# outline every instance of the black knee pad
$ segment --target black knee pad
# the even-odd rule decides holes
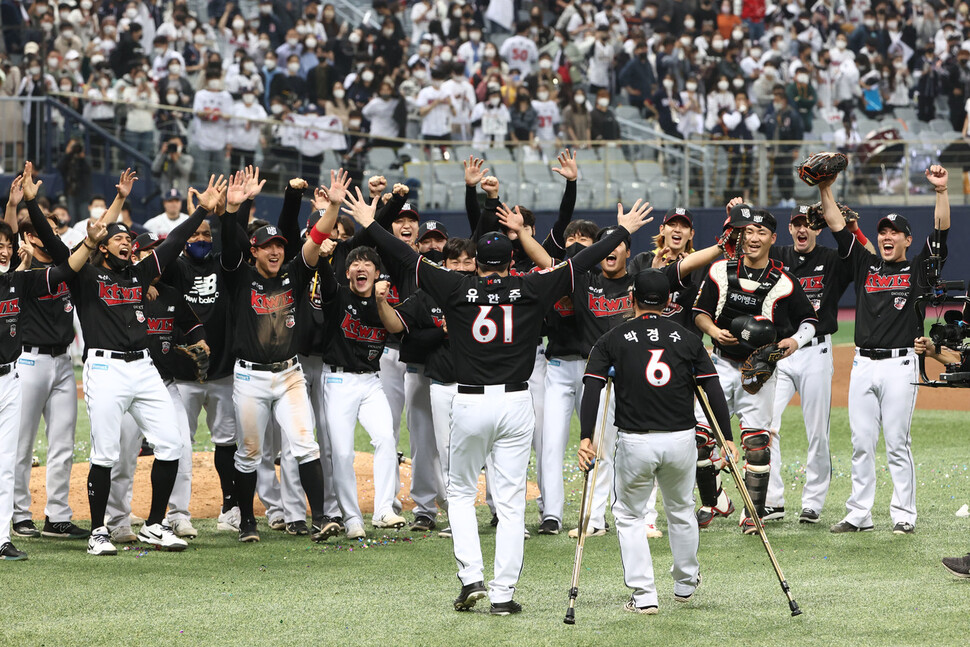
[[[715,440],[708,429],[697,425],[695,428],[695,441],[698,453],[698,462],[710,460],[716,445]]]
[[[747,432],[743,432],[741,438],[741,444],[745,451],[745,458],[747,465],[755,468],[755,471],[763,471],[756,468],[768,466],[770,461],[770,452],[769,448],[770,436],[768,432],[764,430],[752,430]]]

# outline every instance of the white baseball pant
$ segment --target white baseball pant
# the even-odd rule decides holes
[[[7,364],[13,370],[0,378],[0,545],[10,541],[10,532],[14,503],[14,476],[16,457],[17,436],[20,426],[22,399],[21,382],[16,370],[16,363]]]
[[[731,414],[738,417],[742,432],[749,429],[770,430],[777,374],[773,374],[757,393],[751,394],[742,389],[741,363],[729,360],[715,354],[711,356]],[[707,420],[698,402],[695,401],[695,414],[702,425],[707,427]]]
[[[324,399],[333,460],[336,495],[346,523],[363,522],[357,495],[357,480],[353,465],[355,456],[354,447],[355,424],[358,420],[370,437],[374,452],[374,519],[393,511],[393,503],[396,494],[395,477],[398,473],[397,455],[394,440],[390,407],[382,388],[382,381],[376,373],[359,374],[342,372],[331,372],[325,375]]]
[[[651,492],[655,492],[658,484],[662,492],[668,528],[668,539],[673,560],[671,574],[674,580],[674,594],[689,596],[697,586],[699,577],[698,546],[698,528],[694,512],[693,493],[697,455],[693,429],[680,431],[650,434],[618,432],[614,462],[615,470],[613,513],[616,524],[626,587],[633,589],[633,597],[638,607],[658,605],[658,599],[649,542],[644,531]]]
[[[561,526],[563,520],[564,494],[563,472],[564,468],[564,456],[570,433],[570,426],[574,411],[579,414],[583,386],[582,382],[585,369],[585,360],[577,356],[573,358],[558,358],[548,360],[545,370],[543,416],[542,427],[537,427],[539,439],[536,464],[541,466],[538,486],[543,498],[542,521],[554,518]]]
[[[431,380],[424,375],[424,365],[411,364],[407,366],[405,378],[406,421],[408,426],[411,460],[411,484],[410,495],[415,503],[414,515],[424,515],[433,519],[437,516],[436,501],[444,506],[445,492],[435,434],[430,392]]]
[[[775,370],[776,380],[772,420],[770,426],[771,443],[770,448],[770,478],[767,492],[766,505],[770,507],[785,507],[785,482],[781,473],[780,434],[782,415],[795,392],[799,393],[808,442],[805,479],[801,500],[801,507],[821,513],[829,487],[831,476],[831,460],[829,448],[832,377],[834,372],[833,355],[830,336],[826,335],[824,340],[819,342],[814,341],[778,363]]]
[[[146,353],[144,358],[129,362],[109,357],[112,352],[89,348],[83,374],[84,393],[91,427],[91,446],[90,459],[92,464],[112,468],[117,463],[120,453],[121,424],[125,412],[130,413],[154,449],[155,458],[165,461],[181,460],[184,445],[171,395],[162,381],[156,369]],[[100,351],[105,356],[97,356]]]
[[[852,487],[850,496],[846,503],[847,513],[844,520],[858,527],[871,526],[876,484],[875,453],[881,425],[885,441],[888,466],[893,485],[890,513],[893,524],[907,522],[915,525],[917,516],[915,501],[915,470],[911,447],[910,427],[916,400],[918,375],[917,360],[913,349],[908,349],[903,357],[875,360],[861,356],[857,350],[850,377],[849,394],[849,419],[853,449],[852,462]]]
[[[504,385],[484,386],[484,394],[455,394],[452,407],[452,427],[448,479],[449,518],[453,535],[453,544],[460,582],[465,585],[483,580],[484,567],[474,503],[478,493],[478,478],[483,465],[487,465],[492,483],[492,491],[499,521],[495,541],[494,578],[489,583],[489,596],[492,604],[511,600],[523,564],[527,472],[535,423],[534,400],[528,391],[506,393]]]
[[[447,485],[447,478],[449,459],[449,451],[451,428],[452,403],[457,391],[457,384],[432,381],[430,387],[430,400],[435,436],[435,440],[439,458],[439,466],[442,481]]]
[[[532,447],[535,452],[536,458],[535,468],[537,482],[541,482],[542,476],[542,466],[539,457],[543,454],[541,433],[544,422],[544,404],[546,365],[545,349],[541,342],[537,345],[533,370],[528,381],[531,395],[532,393],[535,422],[532,440]],[[541,490],[536,500],[540,521],[544,518],[544,505],[543,494]],[[491,500],[491,487],[486,480],[486,490],[487,502],[494,515],[495,508]]]
[[[391,418],[395,454],[399,445],[399,441],[401,421],[405,403],[405,391],[404,378],[406,371],[406,366],[400,360],[400,350],[385,346],[380,362],[380,368],[379,375],[383,391],[388,402]],[[399,467],[395,467],[394,493],[400,492],[401,484]],[[399,512],[402,506],[395,493],[394,510]]]
[[[265,432],[261,458],[257,471],[257,494],[266,506],[266,517],[269,522],[282,517],[286,522],[305,521],[307,516],[307,502],[299,474],[299,465],[290,447],[287,436],[283,434],[278,423],[274,418],[270,418]],[[279,479],[277,475],[275,461],[278,455],[280,459]]]
[[[320,356],[309,356],[299,355],[300,361],[304,368],[305,377],[309,390],[311,405],[313,409],[317,441],[320,448],[324,485],[324,507],[323,514],[331,518],[340,517],[340,511],[336,496],[333,474],[332,449],[331,450],[324,406],[324,374],[329,372],[329,367],[324,364]],[[300,478],[297,471],[296,477]]]
[[[45,515],[53,522],[63,522],[72,520],[72,510],[68,501],[77,414],[77,389],[71,356],[66,353],[56,356],[38,353],[33,350],[22,353],[18,361],[17,370],[20,375],[23,395],[22,414],[18,438],[14,486],[13,523],[31,519],[30,475],[34,448],[41,416],[43,416],[48,445],[46,463],[46,497]]]

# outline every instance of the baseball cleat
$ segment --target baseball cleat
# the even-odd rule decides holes
[[[531,539],[531,535],[527,527],[525,528],[524,529],[524,539],[526,540]]]
[[[79,527],[70,521],[58,522],[51,522],[49,518],[45,518],[45,523],[41,535],[48,538],[75,539],[86,539],[90,534],[90,532]]]
[[[698,526],[701,528],[707,527],[716,517],[728,517],[735,511],[735,507],[732,501],[728,498],[728,505],[726,511],[718,508],[703,506],[697,510],[696,515]]]
[[[603,536],[607,534],[609,530],[608,523],[605,528],[595,528],[586,532],[586,538],[593,537]],[[579,528],[574,528],[568,532],[568,537],[574,539],[578,539],[579,535]]]
[[[286,523],[284,517],[277,517],[267,522],[269,526],[272,530],[283,531],[286,527]]]
[[[39,537],[41,533],[36,527],[32,520],[23,520],[12,525],[12,536],[27,538],[34,538]]]
[[[198,535],[198,531],[194,527],[189,519],[180,518],[170,522],[170,525],[173,532],[177,537],[196,538]]]
[[[306,522],[302,520],[298,520],[298,521],[287,523],[285,529],[289,535],[300,536],[304,536],[309,534],[309,530]]]
[[[504,616],[520,613],[522,610],[522,606],[513,600],[509,600],[509,601],[497,603],[492,603],[490,609],[490,614]]]
[[[405,518],[392,512],[385,513],[380,517],[372,520],[372,526],[376,528],[382,528],[399,529],[403,527],[407,522]]]
[[[187,548],[188,543],[175,535],[171,527],[163,523],[146,525],[137,533],[138,540],[171,552],[179,552]]]
[[[22,561],[28,559],[27,553],[16,548],[13,543],[8,541],[0,545],[0,559],[7,561]]]
[[[740,521],[739,525],[742,529],[743,534],[748,535],[754,535],[758,533],[755,523],[751,517],[744,516]]]
[[[222,531],[228,531],[239,532],[240,529],[241,515],[239,508],[235,506],[230,509],[220,513],[217,519],[217,530]]]
[[[812,509],[808,508],[804,508],[801,512],[799,519],[799,523],[811,524],[815,524],[819,523],[820,519],[820,513]]]
[[[111,542],[116,543],[123,543],[121,544],[133,543],[137,541],[137,537],[132,530],[130,526],[121,526],[111,530],[110,537]]]
[[[663,533],[657,528],[655,524],[647,524],[646,535],[648,539],[659,538],[663,538]]]
[[[347,539],[361,539],[366,537],[364,526],[362,522],[351,522],[346,525],[346,535]]]
[[[499,519],[497,514],[493,513],[490,521],[490,525],[493,527],[497,527],[498,523],[499,523]]]
[[[410,531],[415,532],[428,532],[434,529],[436,526],[435,520],[426,515],[417,515],[409,528]]]
[[[315,523],[313,524],[310,532],[311,540],[315,542],[321,542],[325,541],[331,537],[336,535],[340,532],[338,523],[329,520],[327,521],[321,521],[319,526]]]
[[[844,520],[830,527],[830,532],[833,533],[867,532],[873,530],[873,525],[865,526],[856,526]]]
[[[329,519],[338,525],[341,532],[346,532],[346,527],[344,524],[343,518],[340,516],[334,516]]]
[[[945,569],[953,575],[960,578],[970,578],[970,553],[962,557],[946,558],[942,558],[942,563]]]
[[[658,605],[649,605],[641,607],[637,607],[635,600],[632,598],[626,602],[624,606],[624,610],[634,613],[648,615],[654,615],[658,614]]]
[[[117,555],[117,550],[111,543],[106,527],[103,526],[94,530],[88,539],[87,553],[95,556],[112,555]]]
[[[560,532],[560,527],[559,522],[551,518],[543,521],[538,528],[538,534],[543,535],[558,535]]]
[[[893,530],[893,534],[915,534],[915,528],[914,524],[907,522],[899,522],[894,525]]]
[[[146,521],[146,519],[141,517],[136,514],[132,512],[133,513],[129,513],[129,524],[133,526],[138,525],[143,525]]]
[[[249,523],[241,524],[238,535],[238,541],[245,543],[255,543],[260,541],[260,536],[255,521]]]
[[[452,530],[449,525],[438,532],[438,536],[441,538],[452,538]]]
[[[689,602],[692,598],[694,594],[699,588],[701,584],[702,580],[700,573],[698,573],[697,581],[695,585],[694,589],[690,594],[684,595],[674,594],[674,601],[681,603],[685,603]]]
[[[455,599],[453,604],[456,611],[467,611],[472,609],[478,601],[485,598],[487,594],[483,581],[473,583],[463,586],[457,598]]]
[[[762,518],[763,521],[779,521],[784,519],[785,513],[785,507],[777,507],[765,506]]]

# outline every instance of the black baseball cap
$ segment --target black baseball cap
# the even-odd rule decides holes
[[[181,201],[182,197],[181,193],[177,189],[173,187],[164,193],[162,200],[165,201],[177,200]]]
[[[647,305],[665,305],[669,299],[670,291],[669,281],[663,272],[654,268],[650,268],[640,271],[636,276],[634,282],[634,296],[637,302]]]
[[[689,209],[681,207],[676,207],[668,210],[665,215],[663,221],[663,225],[675,218],[679,218],[684,219],[691,228],[693,228],[692,214]]]
[[[419,220],[419,214],[414,205],[409,201],[405,202],[395,219],[401,218],[410,215],[415,220]]]
[[[624,235],[622,240],[626,245],[627,249],[630,250],[632,246],[632,240],[628,231],[618,225],[614,225],[600,229],[595,238],[596,243],[605,237],[622,228]]]
[[[790,222],[791,222],[798,218],[808,218],[809,205],[798,205],[792,209],[790,215]]]
[[[315,226],[318,221],[322,216],[322,211],[315,210],[310,213],[307,222],[306,231],[309,232],[309,230]]]
[[[768,211],[764,209],[757,209],[752,213],[751,220],[748,224],[752,224],[762,226],[768,229],[772,232],[775,232],[777,228],[777,222],[774,216]]]
[[[724,227],[742,228],[752,223],[752,216],[755,210],[752,206],[746,203],[741,203],[733,207],[729,212],[728,216],[724,222]]]
[[[881,219],[878,223],[877,228],[877,232],[886,226],[890,227],[908,236],[912,236],[912,231],[907,219],[902,215],[891,213]]]
[[[255,247],[261,247],[274,240],[280,240],[283,244],[287,244],[287,239],[279,233],[279,230],[274,226],[268,225],[260,228],[255,231],[250,240],[251,245]]]
[[[417,240],[420,241],[429,235],[435,234],[446,240],[450,237],[445,226],[441,222],[433,220],[429,220],[419,226]]]
[[[116,222],[108,225],[106,229],[107,229],[107,233],[105,237],[105,241],[120,233],[124,233],[131,237],[131,232],[129,228],[122,223]]]
[[[500,267],[508,264],[512,261],[513,246],[511,240],[504,234],[497,232],[491,232],[484,235],[477,241],[476,252],[476,259],[478,264],[487,267]]]
[[[139,235],[132,244],[132,252],[136,253],[149,250],[151,249],[161,242],[161,240],[155,233],[147,232]]]

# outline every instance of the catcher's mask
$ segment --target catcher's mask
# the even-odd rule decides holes
[[[733,319],[729,328],[732,335],[741,343],[754,349],[776,342],[776,330],[774,325],[767,317],[759,316],[739,316]]]

